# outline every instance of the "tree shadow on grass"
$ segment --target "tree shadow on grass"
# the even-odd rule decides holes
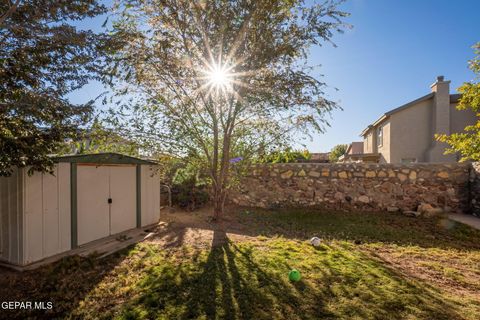
[[[164,318],[187,319],[315,319],[353,318],[402,319],[408,317],[430,319],[461,319],[454,303],[447,301],[434,289],[406,278],[360,252],[346,252],[333,248],[327,248],[323,251],[301,252],[287,259],[280,253],[291,248],[277,248],[273,246],[260,248],[245,244],[235,244],[227,239],[224,232],[216,230],[214,238],[217,244],[206,252],[197,251],[186,258],[154,266],[145,271],[145,275],[134,290],[136,294],[118,310],[120,317],[127,319],[143,319]],[[288,282],[288,271],[296,265],[304,274],[304,278],[298,283]]]
[[[94,288],[118,265],[125,259],[132,247],[113,254],[107,258],[98,260],[94,254],[87,257],[73,256],[66,257],[61,260],[34,270],[19,272],[0,268],[0,301],[37,302],[52,303],[52,309],[1,310],[0,319],[53,319],[64,318],[75,310],[88,293]]]

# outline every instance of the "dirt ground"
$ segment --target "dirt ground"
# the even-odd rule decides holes
[[[161,215],[159,226],[157,230],[157,234],[149,241],[163,244],[167,247],[179,246],[187,244],[196,247],[206,248],[223,244],[227,238],[232,241],[255,240],[255,237],[246,235],[248,232],[248,226],[244,224],[239,223],[235,217],[234,208],[227,208],[223,218],[218,222],[212,222],[212,215],[213,209],[209,207],[205,207],[195,211],[185,211],[177,208],[173,209],[165,208]]]

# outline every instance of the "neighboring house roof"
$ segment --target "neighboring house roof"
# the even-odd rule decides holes
[[[52,157],[59,162],[84,163],[88,163],[111,164],[157,164],[157,162],[134,157],[118,153],[109,152],[109,153],[83,154],[56,156]]]
[[[430,99],[434,97],[435,94],[433,92],[428,94],[417,99],[407,103],[401,106],[391,110],[385,113],[374,122],[366,128],[360,133],[360,136],[364,136],[370,129],[380,123],[388,117],[396,113],[406,109],[415,105],[419,103]],[[463,95],[459,94],[451,94],[450,97],[450,102],[453,103],[457,103],[461,97]]]

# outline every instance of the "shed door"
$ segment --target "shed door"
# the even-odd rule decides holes
[[[114,166],[78,165],[77,172],[77,210],[78,232],[78,245],[80,245],[134,228],[136,227],[136,167],[130,165]]]
[[[110,192],[109,175],[110,168],[105,166],[98,167],[89,165],[78,165],[77,172],[77,216],[78,244],[81,245],[91,241],[106,237],[110,235],[110,230],[109,207],[108,200]]]
[[[110,198],[112,199],[112,203],[110,206],[110,217],[111,221],[110,228],[110,233],[114,234],[137,227],[136,226],[136,166],[110,166]]]

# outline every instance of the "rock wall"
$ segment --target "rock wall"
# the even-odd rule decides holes
[[[266,207],[310,206],[341,210],[398,211],[416,211],[420,204],[427,204],[434,208],[440,208],[446,211],[467,211],[470,206],[471,198],[470,192],[472,184],[470,174],[472,165],[467,163],[441,164],[361,164],[357,163],[349,164],[309,164],[295,163],[293,164],[275,164],[254,166],[250,172],[231,194],[230,198],[234,203],[245,206]],[[477,200],[480,207],[480,195]]]
[[[470,199],[471,209],[472,213],[478,216],[480,216],[480,162],[477,162],[472,164],[471,176],[471,183],[470,187],[471,191],[471,195]]]

